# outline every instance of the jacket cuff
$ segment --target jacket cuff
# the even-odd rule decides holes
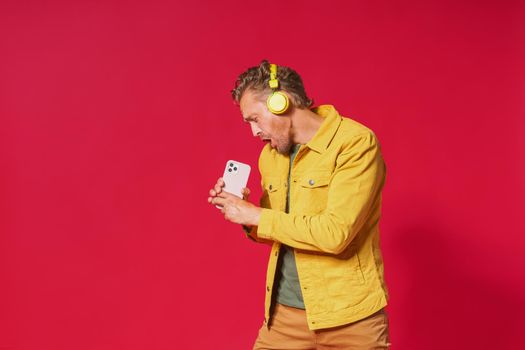
[[[273,210],[269,209],[263,208],[261,213],[260,215],[258,227],[258,236],[259,238],[270,239],[274,239],[272,238],[273,226],[273,221],[275,212]]]

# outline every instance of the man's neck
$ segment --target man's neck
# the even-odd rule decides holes
[[[292,139],[294,144],[305,144],[309,142],[317,132],[321,125],[324,120],[324,118],[318,115],[309,109],[295,109],[291,116],[292,126],[291,134],[292,132]]]

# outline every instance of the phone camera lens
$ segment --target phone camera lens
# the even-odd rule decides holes
[[[234,167],[234,170],[237,171],[237,167]]]
[[[235,165],[232,163],[229,164],[231,168],[232,167]]]
[[[233,170],[231,168],[227,170],[230,172]]]

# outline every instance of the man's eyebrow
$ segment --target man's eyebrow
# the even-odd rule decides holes
[[[245,122],[249,121],[253,119],[254,114],[252,114],[248,116],[244,118],[243,118]]]

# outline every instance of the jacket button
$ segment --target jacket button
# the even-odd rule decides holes
[[[273,188],[271,184],[269,186],[269,190],[273,190],[271,189]]]
[[[269,292],[270,291],[270,287],[268,285],[267,287],[267,291]]]
[[[315,183],[313,179],[310,179],[309,182],[310,185],[314,185],[314,183]]]
[[[267,321],[266,316],[264,319],[265,324]]]

